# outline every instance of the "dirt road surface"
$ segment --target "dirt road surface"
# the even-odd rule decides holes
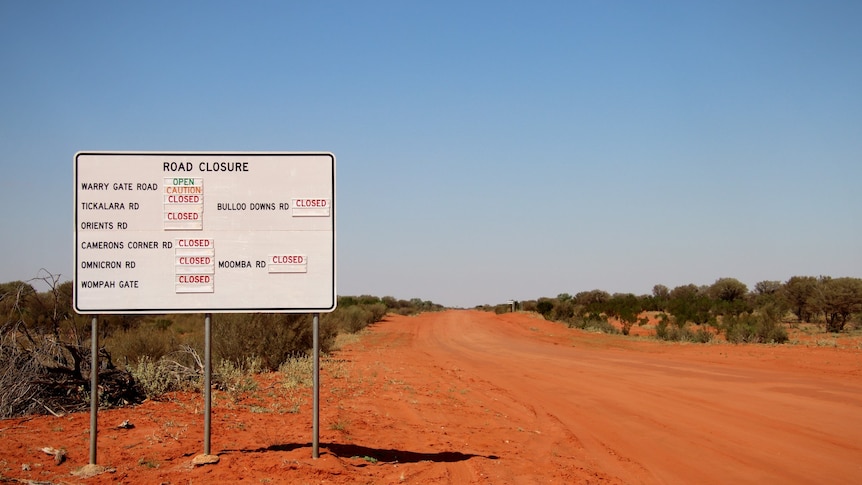
[[[115,471],[84,480],[68,474],[87,462],[87,414],[0,421],[0,477],[71,483],[462,483],[474,484],[635,483],[862,483],[862,349],[790,345],[671,344],[650,339],[587,333],[524,314],[497,315],[473,311],[450,311],[412,317],[390,316],[339,352],[323,374],[321,401],[321,458],[311,459],[310,394],[287,394],[276,373],[261,376],[259,389],[239,396],[218,395],[213,410],[213,451],[220,456],[220,463],[196,468],[190,460],[202,450],[201,396],[180,393],[163,402],[150,401],[135,408],[100,412],[100,460]],[[45,446],[66,448],[68,461],[60,465],[38,450]],[[133,429],[114,428],[125,419],[137,424]],[[289,412],[287,402],[301,404]]]

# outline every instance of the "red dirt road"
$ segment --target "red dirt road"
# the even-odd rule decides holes
[[[862,483],[862,348],[664,343],[649,339],[586,333],[522,314],[496,315],[472,311],[451,311],[414,317],[389,317],[369,330],[362,339],[337,353],[338,362],[323,373],[321,415],[321,459],[310,459],[310,394],[306,389],[300,413],[284,412],[287,396],[275,374],[261,376],[260,390],[232,398],[217,393],[213,413],[213,451],[221,457],[220,464],[193,468],[190,460],[202,451],[200,396],[181,394],[166,402],[148,402],[136,408],[100,412],[100,460],[117,471],[82,480],[68,474],[87,462],[87,415],[0,421],[0,477],[74,483],[585,483]],[[44,446],[67,448],[70,460],[60,466],[37,450]],[[111,428],[126,418],[137,425],[129,431]]]

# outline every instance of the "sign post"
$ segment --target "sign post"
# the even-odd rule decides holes
[[[134,314],[205,313],[205,454],[210,455],[210,354],[212,313],[313,313],[316,338],[319,313],[334,311],[337,301],[335,279],[335,155],[325,152],[78,152],[74,158],[74,239],[75,269],[73,307],[80,314]],[[98,404],[96,319],[94,315],[91,411],[91,464],[95,464],[95,415]],[[317,444],[317,403],[315,399],[314,421]],[[315,339],[315,376],[318,371],[317,344]]]
[[[314,459],[319,458],[319,392],[320,388],[319,373],[320,368],[319,363],[320,346],[319,339],[319,313],[313,314],[313,431],[312,454]]]
[[[211,426],[212,380],[212,356],[211,352],[212,338],[212,315],[208,312],[205,316],[205,323],[204,380],[203,392],[204,398],[204,455],[211,455]]]
[[[98,348],[98,317],[94,315],[91,320],[91,356],[90,379],[90,436],[89,465],[97,465],[97,434],[98,424],[97,419],[99,399],[98,394],[98,371],[99,367]]]

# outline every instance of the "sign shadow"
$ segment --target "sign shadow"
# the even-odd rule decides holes
[[[321,454],[329,454],[341,458],[351,458],[358,457],[368,459],[370,458],[382,463],[416,463],[426,461],[441,463],[449,463],[465,461],[474,458],[484,458],[492,460],[500,459],[495,455],[484,455],[463,453],[455,451],[427,452],[421,452],[399,449],[370,447],[354,444],[330,443],[320,443]],[[243,453],[260,453],[276,451],[292,451],[302,448],[312,448],[312,443],[287,443],[273,445],[263,448],[251,450],[224,450],[228,451],[239,451]]]

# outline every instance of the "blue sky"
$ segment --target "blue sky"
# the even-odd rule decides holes
[[[747,284],[799,275],[862,276],[862,38],[860,2],[736,1],[394,2],[40,2],[0,2],[0,223],[0,281],[34,278],[40,269],[73,276],[73,155],[80,150],[332,151],[337,157],[338,293],[423,298],[454,307],[590,291],[649,293],[654,285],[710,284],[720,277],[735,277]]]

